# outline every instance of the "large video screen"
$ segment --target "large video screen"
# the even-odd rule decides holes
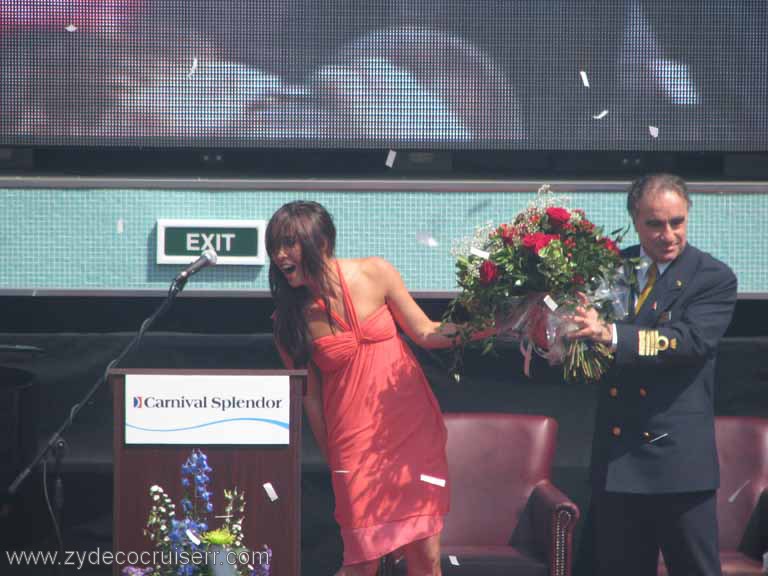
[[[61,146],[285,148],[351,148],[406,147],[414,149],[545,150],[762,151],[768,147],[768,2],[753,0],[131,0],[0,0],[0,146]]]

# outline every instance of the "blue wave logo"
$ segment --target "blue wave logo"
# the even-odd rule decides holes
[[[143,397],[141,396],[134,396],[133,399],[133,408],[142,408],[143,406]]]
[[[285,429],[289,429],[289,423],[272,419],[258,418],[231,418],[206,422],[190,426],[174,428],[149,428],[137,426],[126,422],[126,428],[148,432],[174,432],[194,430],[227,423],[242,421],[265,423]]]

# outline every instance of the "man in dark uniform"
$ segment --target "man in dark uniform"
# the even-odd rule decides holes
[[[631,185],[627,202],[641,245],[627,249],[626,257],[640,257],[634,308],[627,319],[610,326],[601,321],[593,309],[578,309],[573,319],[579,328],[573,336],[613,345],[616,363],[600,386],[591,464],[592,485],[591,534],[596,575],[656,575],[659,549],[672,576],[720,575],[716,496],[720,478],[714,426],[714,381],[717,347],[731,320],[737,297],[737,279],[727,265],[688,244],[686,236],[690,201],[685,183],[679,177],[661,174],[643,177]]]

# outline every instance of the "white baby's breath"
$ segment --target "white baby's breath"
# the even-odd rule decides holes
[[[476,228],[472,236],[464,237],[452,243],[451,253],[454,258],[463,257],[469,257],[472,248],[487,251],[487,248],[490,244],[489,236],[496,227],[491,221],[486,223]]]
[[[567,208],[570,204],[572,198],[566,195],[552,193],[550,184],[545,184],[538,189],[536,197],[529,204],[529,208],[542,212],[551,207],[562,207]]]
[[[469,258],[469,264],[467,272],[474,277],[479,277],[479,269],[484,259],[477,256],[472,257],[472,249],[488,252],[492,252],[496,248],[495,244],[490,238],[491,233],[497,228],[492,222],[488,222],[475,229],[474,234],[469,237],[465,237],[453,242],[451,253],[454,258]]]

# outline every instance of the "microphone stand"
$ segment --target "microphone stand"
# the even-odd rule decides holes
[[[61,435],[73,424],[75,418],[82,408],[88,403],[108,377],[109,372],[123,360],[139,343],[148,329],[169,309],[176,297],[183,289],[190,275],[182,273],[173,280],[166,297],[158,308],[149,317],[145,319],[137,333],[119,355],[108,364],[103,374],[87,392],[83,398],[71,408],[69,415],[54,433],[26,468],[20,472],[8,488],[8,496],[14,496],[23,482],[35,467],[42,462],[49,452],[53,452],[55,459],[55,470],[54,507],[53,518],[55,523],[61,521],[63,509],[63,483],[61,477],[61,462],[65,443]],[[58,543],[60,558],[64,559],[64,546],[57,527]],[[58,562],[57,573],[61,568]]]
[[[64,499],[62,471],[62,463],[64,452],[66,448],[66,443],[63,438],[59,438],[55,445],[54,476],[54,500],[55,520],[60,528],[62,524],[62,518]]]

